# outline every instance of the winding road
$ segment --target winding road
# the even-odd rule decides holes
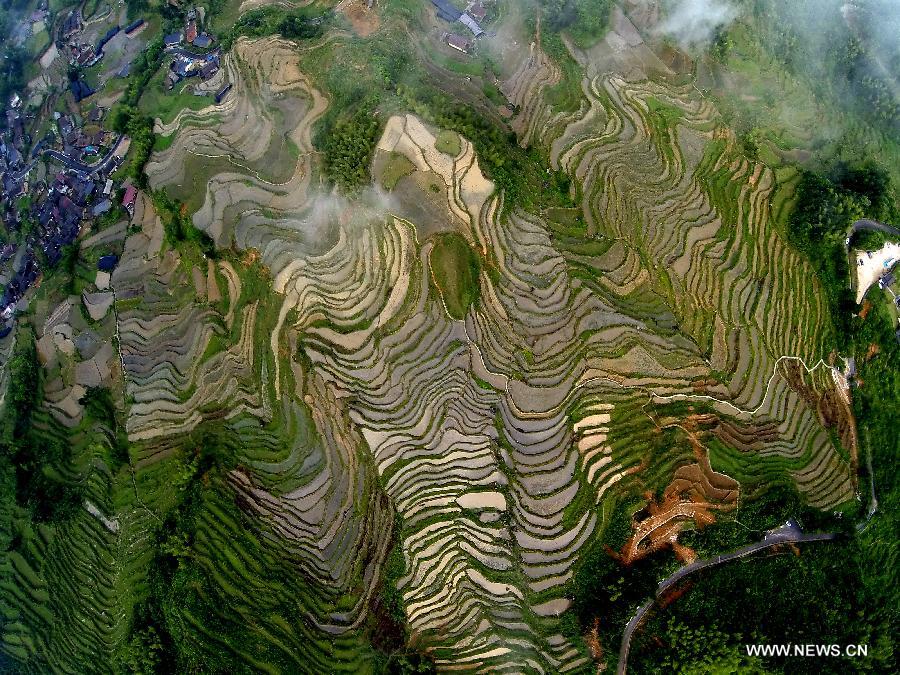
[[[900,229],[893,227],[893,226],[869,219],[861,219],[854,222],[848,229],[845,241],[845,248],[849,249],[849,241],[854,233],[864,230],[868,230],[879,231],[894,236],[900,237]]]
[[[111,161],[119,147],[120,144],[125,137],[123,135],[119,135],[114,144],[105,157],[99,162],[92,164],[86,164],[67,155],[57,150],[52,149],[44,150],[44,154],[66,166],[67,168],[87,174],[94,172],[103,173]]]
[[[634,632],[641,623],[644,617],[660,597],[682,579],[695,572],[750,555],[762,550],[781,544],[834,540],[838,535],[834,533],[805,534],[794,521],[789,521],[778,529],[767,532],[763,539],[758,542],[744,546],[730,553],[717,555],[711,558],[694,562],[679,569],[660,583],[656,592],[656,596],[642,605],[628,623],[622,639],[616,675],[624,675],[627,670],[627,663],[631,640]]]

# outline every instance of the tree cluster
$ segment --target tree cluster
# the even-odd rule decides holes
[[[556,32],[565,31],[570,34],[578,45],[584,47],[588,46],[603,36],[607,28],[609,15],[612,4],[611,0],[540,0],[542,18],[546,29]]]
[[[325,138],[322,149],[325,171],[329,179],[348,193],[356,192],[360,186],[370,182],[369,167],[380,130],[380,124],[371,104],[364,104],[349,118],[338,121]]]
[[[17,332],[14,353],[9,362],[9,385],[6,397],[4,415],[0,423],[0,480],[6,495],[13,495],[18,506],[28,509],[35,520],[44,522],[65,519],[81,504],[81,491],[60,478],[56,470],[68,458],[69,447],[56,436],[38,433],[33,423],[34,418],[42,398],[42,370],[39,364],[33,332],[25,325]]]

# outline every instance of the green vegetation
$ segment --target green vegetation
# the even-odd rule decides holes
[[[137,55],[131,65],[131,71],[126,92],[119,101],[122,106],[137,106],[143,97],[150,89],[149,84],[155,73],[160,69],[164,56],[164,52],[162,36],[160,35],[152,39],[144,50]]]
[[[455,233],[437,235],[430,256],[432,277],[440,292],[449,313],[453,318],[459,320],[464,318],[470,306],[480,298],[480,262],[476,254],[462,235]]]
[[[84,406],[86,419],[90,423],[95,422],[103,426],[104,432],[108,434],[112,451],[111,458],[114,470],[129,462],[129,445],[121,412],[118,410],[109,387],[90,387],[79,402]]]
[[[363,105],[349,118],[338,120],[323,143],[323,157],[326,175],[346,192],[353,193],[363,185],[370,183],[369,168],[380,130],[380,125],[370,105]]]
[[[562,31],[571,36],[576,45],[583,48],[589,47],[604,35],[606,31],[609,14],[612,4],[611,0],[540,0],[540,3],[545,31],[557,33]]]
[[[654,613],[633,645],[633,672],[790,672],[790,664],[746,658],[744,642],[858,642],[872,645],[871,670],[896,672],[890,641],[897,618],[896,467],[900,353],[890,309],[874,290],[870,314],[860,319],[849,295],[844,237],[854,218],[895,219],[898,211],[888,171],[874,163],[781,169],[770,201],[739,153],[785,164],[794,139],[764,126],[765,116],[734,109],[742,147],[730,157],[713,109],[703,128],[697,183],[723,223],[702,235],[697,277],[672,272],[688,258],[655,260],[647,242],[695,246],[693,235],[664,238],[669,221],[699,218],[665,181],[690,182],[673,129],[690,113],[630,81],[636,103],[587,92],[612,115],[632,111],[643,118],[620,136],[650,134],[624,156],[616,133],[593,142],[578,129],[562,163],[572,174],[551,170],[545,147],[526,147],[495,118],[504,97],[491,81],[464,82],[448,72],[490,75],[491,63],[435,57],[431,68],[398,20],[413,22],[431,9],[410,0],[379,2],[382,30],[373,38],[347,37],[342,24],[317,44],[335,22],[322,2],[295,9],[273,5],[238,16],[238,1],[214,0],[208,6],[226,48],[239,36],[281,35],[297,40],[302,69],[329,100],[316,128],[311,192],[336,187],[351,196],[371,182],[370,167],[383,119],[412,111],[437,131],[436,149],[456,157],[465,138],[474,144],[479,165],[503,192],[503,212],[483,213],[478,239],[510,247],[493,259],[459,233],[432,235],[425,269],[410,236],[382,244],[375,229],[350,255],[354,285],[364,264],[374,261],[378,288],[341,286],[340,263],[326,269],[315,253],[299,264],[293,246],[306,232],[272,247],[271,229],[292,216],[280,184],[249,221],[223,231],[263,251],[218,250],[191,218],[211,175],[236,168],[226,158],[185,160],[182,184],[151,195],[171,247],[130,280],[126,264],[114,322],[86,324],[122,349],[122,371],[82,395],[83,420],[64,428],[49,401],[71,383],[74,355],[42,369],[27,320],[19,327],[0,432],[0,607],[3,661],[10,655],[25,672],[53,672],[102,665],[116,672],[348,672],[431,673],[448,656],[447,635],[466,640],[467,621],[480,621],[477,577],[465,580],[466,564],[492,582],[514,584],[499,611],[491,604],[490,629],[552,670],[546,639],[563,634],[568,661],[585,652],[583,636],[595,629],[610,668],[625,623],[680,561],[666,551],[625,567],[614,554],[631,536],[633,515],[664,490],[679,467],[696,461],[689,432],[671,421],[714,416],[713,407],[680,401],[666,405],[593,374],[596,364],[630,353],[635,372],[649,359],[683,373],[712,358],[714,339],[725,340],[729,359],[709,379],[728,387],[732,353],[742,359],[746,331],[751,361],[783,344],[729,317],[721,338],[712,336],[715,307],[677,313],[676,298],[716,296],[719,272],[760,275],[738,283],[743,316],[764,313],[766,266],[753,226],[768,227],[768,208],[793,244],[810,258],[833,314],[833,331],[800,344],[814,354],[834,346],[856,357],[860,378],[852,398],[861,436],[861,465],[871,455],[874,477],[863,467],[858,491],[867,496],[870,477],[881,507],[862,532],[851,502],[839,516],[810,508],[789,473],[809,466],[812,442],[791,453],[746,451],[699,431],[714,467],[741,481],[741,502],[709,527],[685,532],[679,540],[703,557],[740,547],[792,516],[807,530],[841,531],[844,540],[801,546],[800,556],[778,550],[692,578],[684,596]],[[540,561],[514,519],[532,515],[519,485],[520,436],[533,433],[535,413],[513,432],[496,379],[500,371],[523,382],[581,378],[568,421],[582,421],[599,399],[614,404],[607,447],[593,475],[566,443],[579,484],[569,494],[559,526],[582,537],[551,564],[574,576],[563,593],[575,604],[560,620],[514,611],[520,589],[523,609],[560,596],[522,575],[522,555]],[[486,412],[496,418],[478,487],[494,483],[510,507],[482,519],[473,547],[497,524],[496,564],[444,543],[464,536],[476,509],[455,510],[452,490],[440,484],[462,464],[475,477],[478,444],[458,443],[442,458],[420,439],[443,427],[465,436],[469,419]],[[147,157],[173,141],[153,138],[151,114],[169,118],[204,99],[161,90],[163,52],[157,39],[135,64],[134,75],[108,122],[134,139],[128,174],[141,186]],[[541,41],[562,72],[562,81],[545,92],[553,112],[578,110],[584,99],[579,66],[569,55],[562,35],[584,48],[603,35],[611,5],[607,0],[542,1]],[[42,283],[41,320],[63,296],[80,294],[96,271],[96,249],[70,247]],[[434,313],[435,290],[456,321],[480,303],[482,271],[506,316],[478,315],[464,338],[478,341],[492,385],[459,366],[469,346]],[[579,313],[559,350],[548,354],[546,329],[522,290],[546,269],[565,266],[548,311]],[[375,398],[355,389],[368,371],[399,396],[412,381],[409,409],[387,410],[376,433],[358,434]],[[423,573],[477,600],[452,607],[430,604],[415,585]],[[415,166],[399,153],[376,157],[377,181],[391,191]],[[210,257],[225,299],[208,303],[192,290],[191,271],[204,271]],[[720,29],[713,42],[713,59],[742,59],[747,43],[739,33]],[[316,541],[317,514],[334,509],[351,520],[324,549]],[[376,304],[397,268],[410,275],[409,295],[377,314]],[[157,413],[175,429],[161,438],[129,441],[128,432]],[[408,418],[418,430],[386,450],[371,441]],[[419,616],[435,611],[434,632],[407,629],[405,596]],[[479,400],[470,411],[432,405],[432,391],[457,401]],[[402,313],[427,301],[430,320],[412,327]],[[351,351],[359,327],[370,329],[365,363]],[[255,185],[251,196],[216,213],[228,220],[266,188]],[[181,22],[185,8],[155,6],[170,27]],[[284,263],[316,277],[293,287]],[[643,182],[667,191],[665,204],[639,192]],[[879,120],[890,111],[874,87],[869,99]],[[818,331],[822,318],[817,295],[805,324]],[[286,142],[273,161],[274,165],[300,152]],[[860,233],[853,243],[875,247],[881,235]],[[304,306],[286,312],[285,298],[301,293]],[[150,9],[147,0],[131,0],[129,15]],[[175,421],[177,405],[203,400]],[[286,297],[272,293],[273,278],[285,283]],[[425,189],[443,195],[443,184],[431,179]],[[750,240],[745,249],[730,248],[738,235]],[[568,356],[583,364],[570,378]],[[432,336],[444,351],[426,353]],[[405,523],[394,508],[415,513]],[[766,324],[780,340],[783,325]],[[418,464],[429,467],[417,486]],[[84,330],[75,311],[72,331]]]
[[[890,221],[900,213],[887,173],[873,163],[853,167],[839,166],[832,170],[830,175],[804,171],[796,191],[797,200],[788,225],[788,240],[808,257],[828,298],[835,329],[834,339],[842,350],[850,350],[860,323],[855,314],[855,302],[850,291],[850,271],[845,248],[845,241],[852,223],[862,217]]]
[[[215,245],[210,236],[196,227],[187,211],[184,204],[170,198],[165,191],[154,193],[153,197],[154,205],[162,220],[167,243],[174,247],[181,244],[196,245],[199,250],[205,257],[214,259],[218,256]]]
[[[160,118],[165,123],[171,122],[181,110],[199,110],[212,104],[212,99],[208,96],[195,96],[192,92],[193,85],[190,80],[184,81],[171,90],[167,90],[164,83],[168,69],[163,63],[148,82],[143,94],[140,98],[139,108],[141,112],[149,116]]]
[[[41,434],[33,423],[42,397],[42,370],[38,362],[34,336],[27,324],[18,331],[15,351],[9,363],[10,382],[0,427],[0,481],[8,489],[3,493],[18,506],[30,510],[32,518],[39,522],[64,520],[80,505],[81,491],[60,477],[57,471],[60,465],[66,461],[69,451],[65,442],[57,437],[49,437]]]
[[[640,504],[635,502],[621,502],[616,504],[602,538],[585,551],[580,558],[575,576],[569,585],[569,591],[574,599],[573,609],[580,625],[580,633],[591,631],[597,620],[598,636],[601,644],[613,654],[620,643],[623,630],[638,606],[654,595],[657,585],[675,563],[674,557],[665,553],[641,559],[626,567],[610,554],[623,546],[630,536],[632,515]]]
[[[546,167],[546,158],[538,148],[524,149],[518,146],[514,135],[505,133],[496,125],[486,119],[472,108],[460,104],[444,93],[423,84],[415,88],[405,84],[399,84],[396,92],[409,110],[440,127],[456,131],[474,144],[483,171],[505,194],[507,203],[518,205],[535,210],[557,206],[571,206],[570,179],[563,171],[551,172]]]
[[[116,104],[110,113],[108,123],[111,128],[120,133],[127,134],[131,140],[131,145],[129,150],[130,162],[125,174],[130,177],[135,184],[144,189],[148,187],[144,167],[149,160],[154,148],[155,140],[153,129],[153,119],[133,106],[122,104]]]
[[[452,131],[444,130],[437,135],[435,142],[435,146],[437,150],[455,158],[461,151],[461,142],[458,134]]]
[[[278,34],[288,39],[303,40],[318,38],[322,36],[329,24],[332,15],[329,10],[323,14],[320,8],[314,4],[309,6],[290,9],[278,6],[266,6],[246,12],[236,21],[229,32],[221,36],[220,41],[223,48],[227,50],[238,36],[254,37],[262,37],[274,34]]]
[[[788,550],[704,570],[691,578],[686,594],[664,609],[655,610],[644,629],[635,635],[629,669],[638,672],[756,672],[779,673],[845,673],[858,667],[860,661],[841,658],[815,659],[773,657],[747,662],[744,644],[810,644],[869,645],[869,653],[863,665],[868,672],[892,672],[891,624],[863,609],[877,607],[881,598],[860,583],[866,556],[855,541],[801,544],[799,556]],[[697,637],[711,642],[696,644]]]
[[[583,98],[583,94],[581,89],[582,75],[581,69],[572,57],[558,32],[541,31],[541,45],[544,50],[560,68],[561,76],[561,81],[546,90],[547,102],[555,109],[570,111],[577,110]]]
[[[853,250],[877,250],[881,248],[890,241],[894,241],[897,239],[881,231],[865,230],[865,229],[854,233],[851,238],[850,247]]]
[[[401,178],[414,172],[416,167],[406,156],[395,152],[391,152],[382,170],[380,180],[382,186],[389,191],[393,189]]]
[[[0,12],[0,59],[4,65],[0,72],[0,101],[7,102],[14,93],[23,93],[23,88],[26,83],[26,73],[25,69],[30,60],[30,54],[24,49],[15,47],[9,38],[12,27],[9,13],[3,8]]]

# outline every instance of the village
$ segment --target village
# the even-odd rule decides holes
[[[220,70],[220,51],[215,37],[205,29],[205,10],[201,7],[187,7],[181,29],[161,36],[157,19],[136,18],[126,22],[127,12],[122,2],[105,22],[84,19],[81,5],[52,17],[44,0],[35,9],[23,15],[14,29],[13,39],[24,45],[35,35],[48,35],[49,45],[35,60],[42,68],[41,75],[3,102],[5,107],[0,124],[0,210],[4,225],[0,240],[0,339],[10,333],[16,313],[27,310],[30,289],[39,285],[44,272],[57,266],[82,236],[133,215],[137,191],[127,170],[127,156],[132,143],[128,135],[115,130],[109,119],[110,107],[122,93],[104,96],[104,87],[122,91],[130,76],[132,64],[154,38],[162,42],[166,67],[165,90],[170,91],[186,79],[208,80]],[[212,96],[217,103],[225,99],[231,86],[226,82]],[[116,256],[101,256],[102,265],[108,269]]]
[[[460,23],[471,34],[471,38],[467,35],[449,31],[443,32],[442,41],[455,50],[466,54],[470,53],[475,45],[474,38],[478,38],[486,33],[481,25],[487,17],[488,10],[482,0],[473,0],[468,3],[465,10],[461,10],[448,0],[430,0],[435,8],[437,17],[451,24]]]
[[[127,86],[135,61],[155,45],[162,50],[164,66],[158,96],[185,94],[209,97],[218,105],[229,95],[232,84],[215,78],[221,66],[221,50],[216,35],[209,29],[206,9],[199,5],[181,7],[177,27],[168,22],[166,31],[159,16],[130,16],[123,0],[109,6],[103,15],[84,16],[86,5],[81,4],[56,12],[43,0],[33,9],[22,12],[9,35],[16,45],[26,48],[45,40],[47,45],[31,52],[41,74],[7,99],[0,124],[0,204],[4,225],[0,245],[0,338],[9,333],[16,313],[28,308],[28,290],[39,284],[44,272],[59,265],[69,248],[88,233],[131,215],[137,191],[127,170],[132,139],[111,125],[109,112]],[[494,3],[489,0],[469,0],[464,8],[447,0],[431,0],[437,17],[450,24],[439,39],[457,53],[472,54],[478,38],[486,34],[482,24],[493,19]],[[204,84],[211,79],[215,84],[191,87],[190,83]]]

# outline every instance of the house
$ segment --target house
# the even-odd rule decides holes
[[[481,1],[476,1],[468,10],[468,14],[474,18],[475,20],[480,22],[484,20],[486,15],[486,10]]]
[[[94,205],[92,209],[92,214],[95,218],[107,212],[112,208],[112,202],[108,199],[103,199],[103,200]]]
[[[164,43],[165,47],[172,47],[178,45],[182,40],[182,35],[179,31],[175,33],[169,34],[164,36]]]
[[[81,25],[80,12],[76,10],[70,13],[63,22],[60,32],[62,39],[67,39],[76,33],[81,30]]]
[[[114,37],[119,33],[121,29],[119,25],[115,25],[107,31],[105,35],[99,40],[96,51],[100,54],[103,50],[106,44]]]
[[[186,29],[185,38],[186,42],[193,44],[198,35],[196,21],[190,21],[187,25]]]
[[[472,32],[475,37],[481,36],[484,32],[477,22],[467,13],[463,13],[459,18],[459,21],[465,25]]]
[[[229,83],[220,89],[215,96],[215,101],[218,105],[226,96],[232,87],[232,84]]]
[[[127,185],[122,201],[122,206],[124,206],[129,213],[132,217],[134,213],[134,207],[137,195],[137,189],[132,185]]]
[[[173,61],[171,65],[171,70],[177,75],[179,79],[190,77],[197,75],[200,70],[195,61],[187,57],[181,56]]]
[[[219,68],[218,64],[215,60],[206,62],[200,71],[200,75],[201,79],[205,80],[211,77],[217,73]]]
[[[103,196],[109,196],[111,193],[113,185],[113,180],[110,178],[108,178],[105,183],[103,190]]]
[[[79,177],[75,179],[73,186],[73,194],[80,204],[85,204],[90,196],[93,194],[96,188],[94,181],[86,178]]]
[[[90,45],[85,45],[79,52],[75,58],[75,61],[78,66],[85,67],[96,58],[95,49]]]
[[[105,114],[106,110],[100,106],[96,106],[89,112],[87,117],[89,121],[95,123],[99,123],[103,118]]]
[[[452,23],[460,19],[462,11],[456,7],[448,0],[431,0],[433,6],[436,8],[438,17],[448,22]]]
[[[147,28],[147,24],[144,19],[140,18],[130,24],[125,28],[125,32],[126,36],[130,38],[135,36],[139,34]]]
[[[193,44],[198,47],[203,48],[207,48],[213,43],[213,38],[206,33],[202,32],[193,40]]]
[[[74,97],[76,102],[78,102],[92,95],[94,92],[86,82],[79,78],[70,80],[70,88]]]
[[[468,53],[470,46],[470,44],[468,40],[462,36],[455,34],[447,34],[446,41],[449,46],[463,53]]]
[[[108,272],[112,272],[115,268],[118,261],[118,256],[114,255],[105,255],[100,258],[98,262],[97,267],[99,271]]]

